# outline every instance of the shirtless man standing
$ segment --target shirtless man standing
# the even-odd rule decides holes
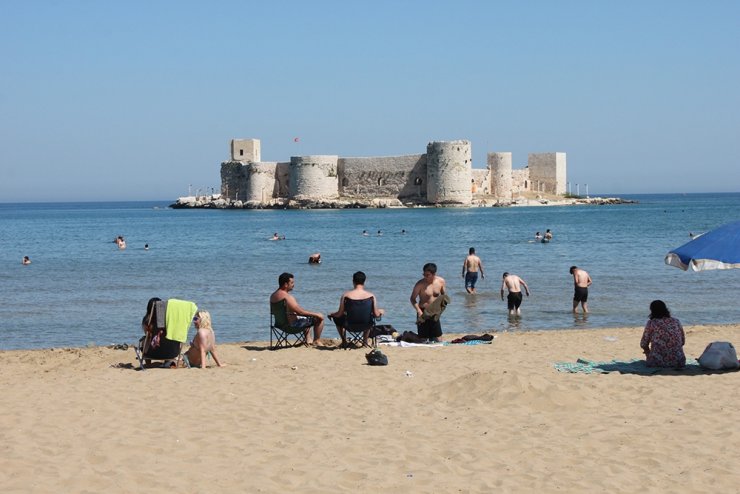
[[[588,272],[575,266],[571,266],[569,271],[573,276],[575,293],[574,291],[573,306],[573,313],[576,313],[579,302],[582,307],[583,313],[588,313],[588,306],[587,302],[588,296],[588,287],[592,284],[592,280]]]
[[[294,289],[295,283],[293,274],[289,273],[282,273],[279,277],[279,288],[270,295],[270,305],[285,299],[288,321],[293,328],[300,328],[305,330],[306,339],[307,345],[314,345],[318,343],[320,337],[324,327],[324,318],[323,314],[316,312],[311,312],[304,309],[298,304],[295,298],[289,292]],[[310,328],[313,327],[313,339],[309,339]]]
[[[470,247],[468,255],[464,261],[462,269],[462,275],[465,281],[465,288],[468,294],[472,294],[476,293],[475,287],[478,277],[478,272],[480,272],[481,278],[484,279],[483,265],[479,257],[475,253],[475,248]]]
[[[417,316],[417,328],[419,337],[434,341],[438,341],[442,334],[441,324],[438,317],[424,317],[424,309],[431,305],[435,300],[445,295],[446,287],[446,281],[441,277],[436,275],[437,267],[435,263],[426,263],[423,268],[423,278],[416,283],[412,291],[410,298],[410,302],[415,309]]]
[[[523,286],[528,297],[530,294],[528,286],[525,281],[518,276],[504,271],[502,284],[500,292],[501,294],[501,300],[504,300],[504,296],[505,288],[508,289],[508,307],[509,315],[519,315],[522,298],[521,287]]]

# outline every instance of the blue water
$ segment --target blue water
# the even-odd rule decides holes
[[[222,342],[269,339],[267,299],[283,270],[296,274],[296,299],[306,308],[326,313],[336,310],[341,292],[351,287],[352,272],[362,270],[368,274],[368,287],[387,311],[383,321],[401,330],[414,330],[414,313],[408,298],[425,262],[437,262],[439,274],[447,280],[452,302],[442,319],[445,332],[470,333],[570,328],[596,328],[644,325],[650,300],[661,297],[685,324],[740,323],[740,270],[692,273],[664,265],[665,252],[688,241],[690,232],[701,232],[740,218],[740,194],[693,194],[624,196],[641,202],[632,205],[449,209],[313,210],[171,210],[165,202],[30,204],[0,204],[0,318],[3,328],[0,349],[98,345],[136,341],[140,334],[140,321],[149,297],[189,299],[212,313],[217,339]],[[524,299],[521,318],[510,320],[499,294],[502,271],[515,272],[528,282],[533,296]],[[573,263],[589,271],[594,281],[588,302],[592,313],[585,318],[571,315],[572,279],[567,270]],[[475,246],[488,276],[478,284],[478,296],[466,296],[460,271],[469,246]],[[551,244],[532,243],[534,232],[550,228],[555,236]],[[129,248],[120,252],[112,241],[118,235],[125,235]],[[308,254],[321,251],[323,265],[307,265]],[[286,241],[267,241],[274,231],[287,235]],[[34,262],[27,267],[19,262],[25,254]],[[337,337],[330,322],[324,336]]]

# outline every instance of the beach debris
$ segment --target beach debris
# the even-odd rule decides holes
[[[604,337],[604,340],[610,342],[614,342],[618,340],[619,339],[615,336],[608,336]]]
[[[258,360],[256,358],[252,358],[251,361],[253,361],[253,362]]]
[[[296,366],[292,366],[291,369],[294,370],[294,371],[298,369],[298,367]]]
[[[413,377],[413,373],[409,370],[406,370],[405,375],[407,377]]]

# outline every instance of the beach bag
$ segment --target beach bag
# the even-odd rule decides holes
[[[368,337],[372,338],[383,335],[391,335],[397,332],[393,326],[389,324],[384,325],[375,325],[371,330]]]
[[[387,356],[377,349],[374,349],[365,355],[368,365],[375,366],[383,366],[388,365],[388,360]]]
[[[715,370],[730,369],[738,369],[740,366],[735,349],[731,343],[717,341],[711,343],[707,346],[702,354],[698,359],[700,366],[705,369]]]

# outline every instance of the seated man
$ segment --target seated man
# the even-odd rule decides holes
[[[343,348],[347,345],[345,325],[345,299],[356,300],[364,300],[370,298],[372,299],[372,305],[373,317],[378,318],[382,316],[385,312],[383,309],[379,309],[374,294],[366,290],[364,286],[366,279],[365,273],[359,271],[353,274],[353,289],[346,292],[341,296],[338,311],[328,315],[334,322],[341,338]],[[371,327],[363,332],[363,345],[368,346],[368,338]]]
[[[285,300],[288,321],[292,328],[297,329],[304,329],[307,344],[312,345],[317,344],[324,327],[324,318],[323,314],[316,312],[311,312],[304,309],[298,304],[296,300],[289,292],[294,289],[295,283],[293,274],[285,272],[279,276],[279,288],[270,295],[270,305]],[[313,326],[313,339],[309,339],[310,330]]]

